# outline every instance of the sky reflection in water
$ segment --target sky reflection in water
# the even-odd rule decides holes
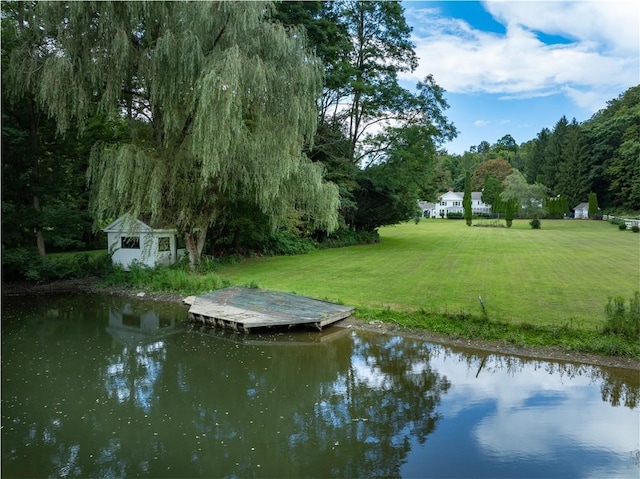
[[[401,473],[408,477],[424,476],[435,477],[465,477],[469,472],[469,462],[479,464],[477,477],[611,477],[630,478],[640,477],[639,457],[640,419],[637,400],[640,371],[616,371],[636,386],[620,403],[608,393],[602,383],[615,372],[594,366],[558,363],[504,356],[486,355],[480,352],[465,354],[466,360],[442,347],[437,347],[441,354],[432,354],[430,366],[451,381],[452,387],[438,409],[443,418],[426,446],[414,446]],[[461,463],[452,462],[444,464],[439,459],[444,454],[450,454],[452,448],[465,458]]]
[[[2,338],[2,477],[349,477],[639,477],[640,430],[638,402],[640,372],[521,359],[433,345],[418,339],[331,327],[322,333],[312,332],[242,336],[216,331],[207,333],[185,326],[185,307],[94,297],[46,299],[41,302],[3,301]]]

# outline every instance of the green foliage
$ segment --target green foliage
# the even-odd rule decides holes
[[[541,227],[541,221],[537,218],[533,218],[529,223],[532,229],[540,229]]]
[[[372,231],[342,228],[328,235],[319,241],[319,248],[332,248],[350,246],[378,243],[381,240],[377,229]]]
[[[389,309],[369,308],[357,308],[355,316],[367,321],[378,321],[442,334],[454,339],[478,339],[486,341],[501,341],[519,346],[548,347],[559,347],[570,350],[602,355],[639,358],[640,354],[640,343],[621,336],[607,334],[603,335],[594,331],[575,328],[568,324],[560,326],[543,326],[526,323],[515,324],[498,321],[487,316],[486,311],[479,314],[461,313],[445,313],[427,310],[407,311],[397,311]]]
[[[208,229],[228,204],[243,200],[263,212],[274,226],[286,220],[292,207],[306,213],[312,227],[332,229],[337,226],[338,189],[323,180],[324,167],[309,161],[302,153],[305,143],[312,141],[317,122],[316,96],[321,92],[321,65],[305,46],[305,33],[294,27],[285,28],[268,17],[272,5],[244,2],[104,2],[98,3],[36,3],[33,17],[56,37],[48,42],[57,50],[42,66],[42,76],[38,83],[37,96],[62,131],[76,119],[82,125],[96,101],[99,109],[114,117],[126,114],[132,138],[117,145],[96,144],[91,154],[88,175],[94,192],[90,206],[96,221],[128,212],[135,216],[150,214],[152,223],[176,225],[184,236],[192,265],[199,261]],[[26,60],[16,55],[11,61],[20,68]],[[97,50],[105,55],[92,55]]]
[[[105,251],[98,254],[92,252],[80,253],[69,253],[49,255],[42,258],[35,249],[16,248],[4,250],[2,256],[2,272],[3,280],[12,281],[22,280],[47,282],[56,280],[80,278],[90,276],[102,276],[108,273],[112,268],[111,259]]]
[[[447,213],[446,218],[449,219],[463,219],[464,217],[464,213],[462,212],[457,212],[451,211]]]
[[[605,312],[607,319],[603,329],[604,334],[615,334],[634,341],[640,340],[640,292],[636,291],[633,297],[629,299],[629,305],[627,310],[624,298],[622,297],[609,298],[607,305],[605,307]]]
[[[374,231],[381,226],[401,223],[417,216],[419,212],[417,203],[418,197],[418,190],[415,186],[415,182],[407,179],[408,171],[400,172],[403,167],[394,162],[377,165],[373,165],[361,171],[358,177],[358,188],[352,193],[357,206],[351,215],[346,215],[346,222],[357,230]]]
[[[622,222],[623,223],[618,224],[619,230],[624,231],[628,228],[627,227],[626,223]]]
[[[547,212],[546,218],[557,219],[562,218],[569,213],[569,208],[567,199],[564,196],[560,195],[556,197],[549,197],[545,198],[545,205]]]
[[[346,37],[351,43],[342,53],[341,62],[331,66],[331,79],[336,82],[325,90],[320,115],[330,123],[340,123],[347,134],[349,143],[348,158],[357,165],[373,148],[366,139],[369,130],[383,118],[393,119],[404,123],[408,113],[405,108],[412,95],[398,84],[399,73],[413,71],[417,65],[417,58],[410,39],[411,29],[405,20],[403,6],[397,1],[372,1],[368,2],[329,2],[334,9],[333,13],[346,30]],[[348,110],[336,107],[350,98]]]
[[[546,186],[539,184],[528,184],[523,174],[517,170],[513,170],[511,174],[505,178],[505,188],[501,196],[502,201],[514,201],[522,206],[522,213],[525,217],[534,218],[538,218],[545,214],[546,210],[544,206],[544,202],[546,197]]]
[[[192,295],[221,289],[231,284],[214,273],[200,273],[193,271],[186,264],[180,267],[170,266],[160,266],[153,268],[137,263],[130,266],[130,271],[125,271],[120,268],[114,268],[113,272],[105,277],[101,282],[103,286],[121,287],[148,292],[171,293],[176,293]]]
[[[636,224],[634,224],[631,228],[631,230],[635,233],[636,233],[640,232],[640,226],[639,226]]]
[[[502,181],[492,175],[488,175],[484,181],[484,185],[482,189],[482,194],[481,198],[484,203],[492,206],[492,211],[495,213],[499,212],[499,206],[500,196],[504,189],[503,186]]]
[[[506,227],[511,228],[513,221],[515,207],[516,209],[518,205],[514,200],[510,200],[505,202],[505,215]]]
[[[315,241],[310,238],[300,236],[288,231],[277,231],[270,236],[264,248],[264,253],[270,255],[293,255],[309,253],[317,248]]]
[[[495,177],[501,184],[512,171],[513,167],[509,162],[501,158],[497,158],[481,162],[476,168],[472,176],[472,187],[473,191],[481,191],[485,185],[485,181],[487,177]]]
[[[588,217],[591,219],[595,219],[599,212],[597,196],[596,193],[592,192],[589,194],[588,201]]]
[[[637,152],[639,148],[640,138],[637,134],[638,125],[640,125],[640,84],[629,89],[608,103],[607,107],[601,110],[582,126],[587,139],[589,155],[590,190],[597,194],[598,200],[603,208],[622,207],[636,211],[640,205],[638,193],[639,189]]]

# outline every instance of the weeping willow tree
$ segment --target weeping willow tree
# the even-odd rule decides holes
[[[39,103],[55,118],[61,132],[73,122],[81,124],[95,111],[129,122],[130,140],[116,145],[94,145],[87,177],[92,187],[91,210],[97,222],[126,213],[133,216],[150,215],[151,224],[173,224],[183,233],[192,266],[199,262],[208,229],[221,216],[226,206],[242,200],[265,213],[276,226],[294,208],[304,211],[314,227],[333,230],[337,223],[338,192],[334,184],[324,181],[322,169],[302,155],[303,145],[313,139],[317,118],[316,99],[321,91],[321,66],[305,46],[304,32],[285,28],[269,20],[272,5],[262,2],[56,2],[35,4],[34,12],[42,26],[42,43],[49,54],[42,64],[36,92]],[[28,75],[27,56],[14,59],[16,75]]]

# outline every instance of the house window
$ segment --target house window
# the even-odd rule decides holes
[[[121,248],[124,249],[140,249],[140,240],[139,236],[135,236],[137,237],[121,237]]]
[[[458,201],[454,201],[453,206],[460,206],[460,202]]]
[[[159,237],[158,240],[158,250],[159,252],[163,252],[170,251],[170,237]]]
[[[447,204],[447,202],[446,201],[442,201],[441,204],[442,206],[446,206]]]

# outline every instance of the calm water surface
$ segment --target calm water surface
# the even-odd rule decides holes
[[[411,338],[332,327],[321,333],[308,331],[245,336],[192,328],[186,321],[186,306],[100,296],[2,299],[2,477],[338,477],[588,477],[640,478],[640,371],[548,362],[450,348]]]

